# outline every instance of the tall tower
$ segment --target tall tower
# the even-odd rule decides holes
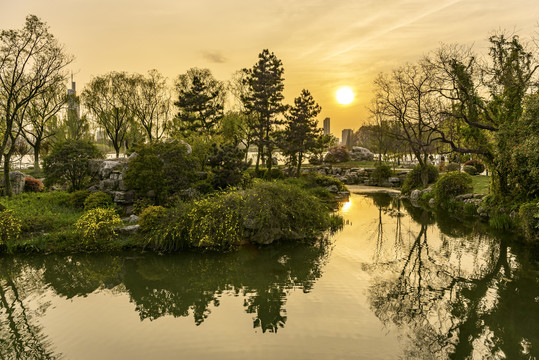
[[[323,122],[323,131],[324,135],[329,135],[330,133],[330,118],[328,117],[326,117]]]
[[[350,149],[351,149],[352,145],[353,137],[353,130],[351,129],[343,129],[342,132],[342,140],[341,145],[343,145]]]

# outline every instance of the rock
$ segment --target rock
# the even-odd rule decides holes
[[[389,177],[388,180],[391,184],[399,184],[400,182],[400,178],[396,177]]]
[[[130,156],[129,154],[128,160],[130,160],[134,159],[138,156],[137,152],[133,152]]]
[[[345,184],[351,184],[349,185],[356,184],[359,182],[359,179],[357,175],[351,174],[349,174],[345,176],[346,182],[345,180]]]
[[[432,198],[428,201],[430,202],[428,203],[430,207],[434,207],[436,206],[436,202],[434,198]]]
[[[124,218],[122,218],[122,221],[130,223],[134,223],[138,222],[139,217],[133,214],[128,217]]]
[[[468,194],[465,194],[459,195],[455,197],[456,200],[461,201],[469,199],[472,199],[474,196],[474,194],[470,194],[472,193]]]
[[[327,190],[332,193],[338,193],[339,189],[338,189],[337,185],[331,185],[325,188],[327,189]]]
[[[111,193],[114,202],[120,204],[132,204],[134,200],[134,192],[132,191],[116,191]]]
[[[341,201],[347,201],[349,200],[350,192],[348,191],[340,191],[342,192],[338,192],[336,196],[336,200]]]
[[[129,235],[133,235],[137,233],[139,228],[139,227],[138,223],[137,225],[130,225],[122,227],[115,228],[115,230],[119,232],[121,234]]]
[[[371,151],[367,149],[362,147],[354,146],[350,152],[350,157],[352,161],[371,161],[374,159],[374,155]]]
[[[21,194],[24,190],[25,182],[25,178],[28,176],[23,173],[19,171],[14,171],[9,173],[11,186],[12,194],[15,195]],[[3,174],[0,179],[0,187],[4,187],[4,183]]]
[[[417,201],[421,195],[421,191],[416,189],[417,190],[413,190],[410,195],[410,200],[413,201]]]
[[[106,179],[102,181],[101,181],[99,186],[101,191],[107,192],[111,192],[117,190],[119,181],[118,180],[110,179]]]
[[[115,171],[121,172],[123,169],[123,161],[119,160],[104,160],[102,164],[100,170],[100,174],[103,179],[108,179],[114,170]]]

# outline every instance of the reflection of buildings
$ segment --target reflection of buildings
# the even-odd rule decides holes
[[[329,135],[330,133],[330,118],[328,117],[324,119],[323,124],[323,131],[324,135]]]
[[[342,132],[342,138],[341,145],[343,145],[349,148],[351,148],[352,144],[353,134],[353,130],[351,129],[343,129]]]

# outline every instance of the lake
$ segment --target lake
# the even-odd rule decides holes
[[[0,256],[0,358],[40,359],[45,358],[85,359],[277,359],[443,359],[447,358],[466,359],[535,359],[539,353],[539,268],[537,247],[526,246],[505,235],[493,233],[482,223],[457,221],[445,214],[432,214],[384,194],[365,195],[353,194],[340,210],[347,222],[342,231],[320,240],[302,244],[281,243],[263,247],[247,247],[232,253],[184,253],[169,255],[130,253],[98,255],[93,254]]]

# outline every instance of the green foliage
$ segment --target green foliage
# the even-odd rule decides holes
[[[93,208],[85,213],[76,223],[75,226],[78,232],[86,243],[95,243],[99,241],[106,241],[115,238],[117,235],[114,229],[122,224],[121,220],[115,210],[110,208]]]
[[[422,169],[420,165],[417,165],[408,173],[406,177],[402,186],[401,191],[405,194],[410,193],[413,189],[422,188],[423,186],[421,174]],[[438,169],[434,165],[430,164],[427,166],[428,182],[429,184],[435,182],[438,178]]]
[[[473,176],[478,174],[477,168],[475,166],[469,165],[464,165],[462,170],[466,173]]]
[[[156,230],[162,225],[163,220],[166,216],[168,211],[166,208],[159,206],[149,206],[144,209],[140,215],[138,222],[140,226],[140,233],[148,233]]]
[[[392,176],[393,172],[390,166],[384,163],[378,163],[375,165],[375,169],[371,172],[370,177],[370,181],[377,184],[378,185],[380,185],[390,177]]]
[[[519,209],[519,223],[522,230],[526,238],[530,240],[537,239],[539,236],[539,202],[535,201],[522,204]]]
[[[250,162],[244,162],[245,151],[232,144],[227,144],[221,145],[213,144],[212,152],[208,160],[208,162],[212,170],[211,182],[214,188],[219,189],[224,189],[228,187],[241,186],[244,179],[243,172],[250,166]]]
[[[159,249],[170,251],[178,250],[186,246],[210,249],[229,249],[247,241],[264,244],[281,239],[300,239],[314,237],[321,232],[339,224],[339,220],[331,218],[329,208],[318,199],[306,190],[292,184],[280,182],[259,182],[249,189],[238,191],[223,192],[189,203],[178,203],[166,216],[158,229],[150,233],[150,244]]]
[[[445,172],[449,172],[460,171],[460,164],[456,163],[450,163],[445,165]]]
[[[84,210],[87,211],[97,208],[112,208],[114,205],[113,200],[109,194],[99,191],[88,195],[84,202]]]
[[[70,194],[69,199],[69,204],[71,207],[78,208],[84,208],[84,206],[86,199],[90,196],[90,192],[87,190],[78,190]]]
[[[266,169],[263,174],[262,178],[266,180],[285,179],[286,177],[285,173],[280,169],[276,168],[271,168],[273,169]]]
[[[473,160],[469,160],[464,163],[465,166],[472,166],[476,168],[477,174],[481,174],[484,170],[485,172],[485,166],[480,160],[476,159],[471,159]]]
[[[495,213],[493,214],[492,214],[489,220],[489,225],[493,228],[497,230],[507,231],[513,228],[514,224],[513,220],[511,218],[508,214],[502,213]]]
[[[73,191],[82,189],[88,183],[90,176],[88,168],[89,159],[100,158],[103,156],[94,144],[90,142],[79,140],[66,140],[65,142],[59,143],[54,146],[50,154],[44,158],[44,171],[46,178],[45,182],[48,187],[56,183],[69,185],[69,189]]]
[[[350,155],[348,149],[344,146],[336,146],[329,148],[327,153],[324,158],[324,162],[331,163],[338,163],[343,162],[350,161]]]
[[[124,181],[127,188],[135,191],[139,198],[147,197],[150,192],[154,192],[156,201],[160,203],[164,201],[170,196],[192,185],[196,178],[194,159],[187,152],[187,147],[184,143],[177,141],[170,142],[161,142],[148,145],[143,145],[137,148],[137,156],[131,159],[125,174]]]
[[[472,178],[469,174],[460,172],[450,172],[441,176],[437,181],[434,186],[433,190],[435,199],[437,203],[443,206],[448,204],[449,200],[453,197],[470,192],[473,190],[472,182],[473,184]]]
[[[0,213],[0,244],[6,244],[13,241],[17,240],[19,238],[21,231],[21,220],[15,216],[13,210],[6,210],[1,212]]]
[[[44,186],[42,182],[38,179],[36,179],[32,177],[25,177],[25,182],[24,191],[29,192],[41,192],[44,190]]]

